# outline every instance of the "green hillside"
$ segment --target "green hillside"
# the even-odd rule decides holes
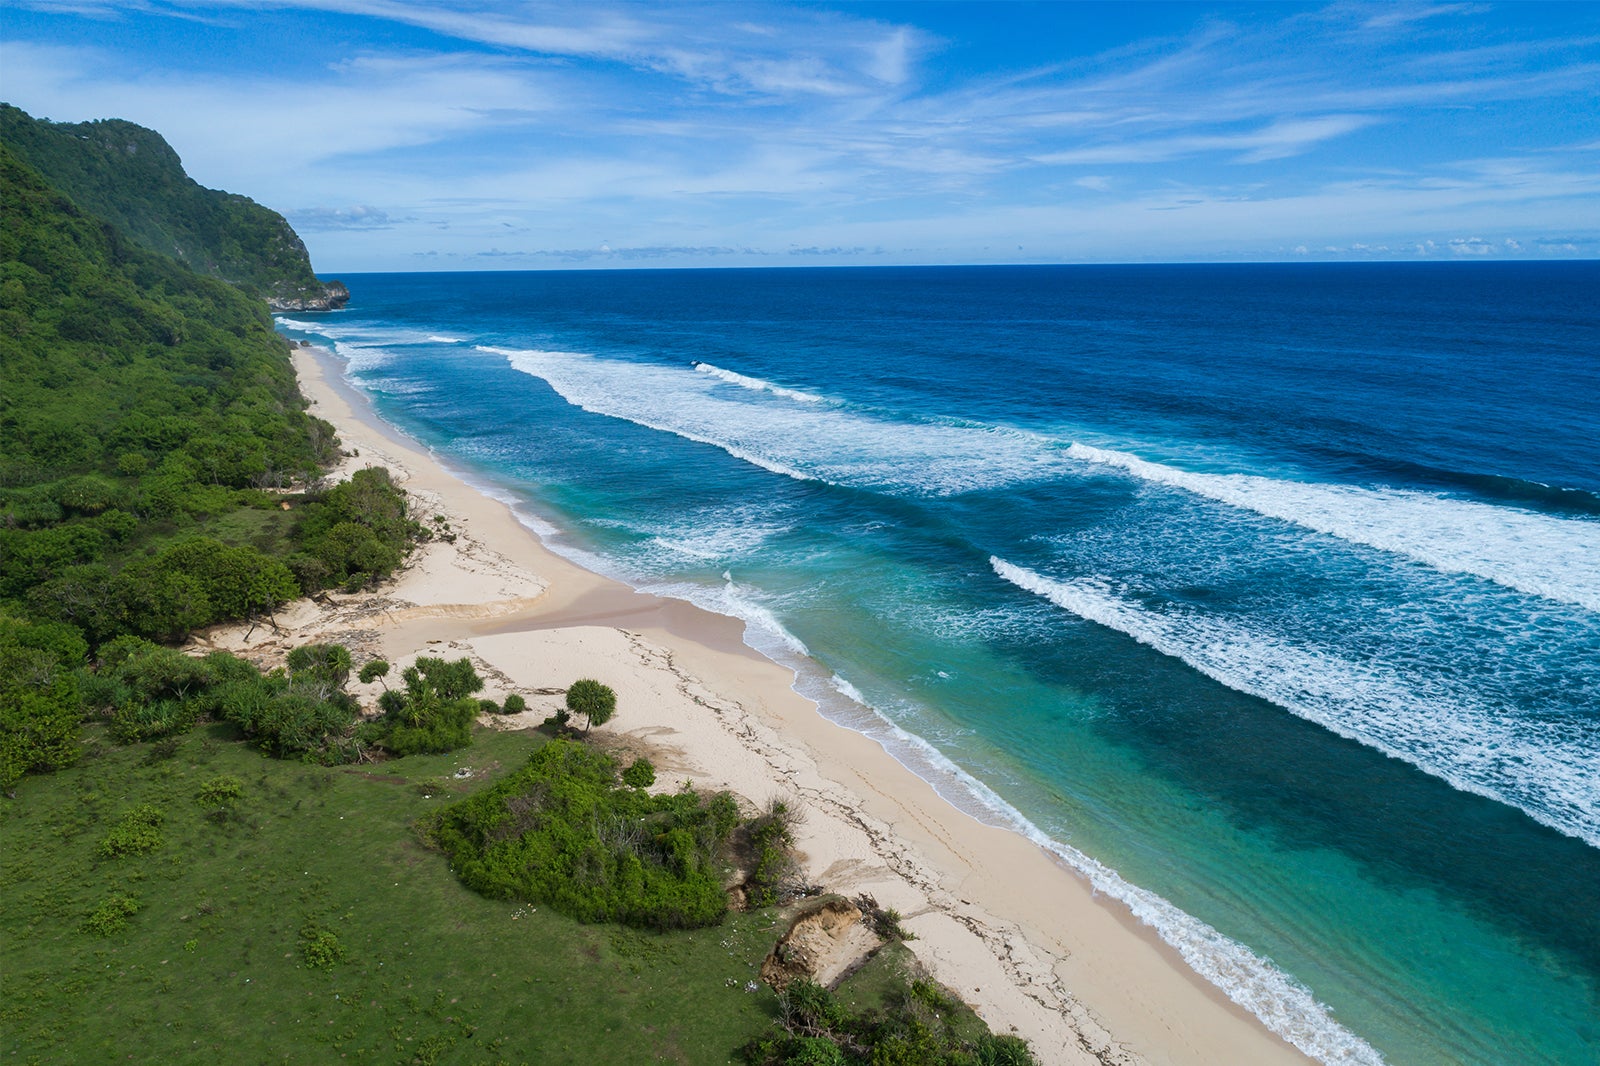
[[[186,174],[177,154],[159,133],[126,121],[114,119],[73,124],[37,120],[11,105],[0,104],[0,141],[84,211],[115,224],[138,246],[174,259],[202,275],[226,281],[283,306],[328,299],[331,288],[335,306],[344,292],[342,284],[326,286],[315,277],[304,245],[283,217],[243,196],[203,188]]]
[[[357,587],[392,572],[421,528],[407,517],[404,497],[378,469],[333,488],[320,487],[320,472],[337,454],[331,425],[308,416],[287,353],[260,298],[140,247],[119,227],[88,213],[0,142],[0,790],[10,790],[21,775],[72,763],[90,653],[121,636],[175,641],[194,629],[232,619],[266,616],[285,601],[328,586]]]

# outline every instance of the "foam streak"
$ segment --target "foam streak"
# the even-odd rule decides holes
[[[992,556],[990,563],[997,575],[1079,617],[1119,631],[1233,689],[1266,700],[1342,736],[1363,743],[1446,781],[1453,787],[1517,807],[1543,824],[1600,848],[1600,757],[1591,734],[1576,725],[1528,722],[1489,707],[1443,683],[1406,683],[1380,665],[1352,662],[1314,648],[1301,647],[1192,610],[1153,611],[1114,594],[1100,582],[1054,580]]]
[[[1554,516],[1427,493],[1281,480],[1253,475],[1198,473],[1148,461],[1130,454],[1073,443],[1068,451],[1073,458],[1120,469],[1146,481],[1170,486],[1350,542],[1409,557],[1442,571],[1471,574],[1530,595],[1600,611],[1600,522]]]

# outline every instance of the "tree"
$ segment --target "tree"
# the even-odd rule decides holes
[[[585,736],[593,726],[603,725],[613,717],[616,705],[616,694],[610,687],[592,679],[580,679],[570,686],[566,695],[566,707],[571,712],[584,715],[587,721]]]
[[[390,664],[385,660],[374,659],[365,664],[360,671],[358,676],[361,683],[368,684],[373,680],[379,680],[386,692],[388,691],[385,679],[390,671]]]
[[[420,657],[402,672],[405,689],[386,691],[378,701],[386,716],[381,726],[383,746],[396,755],[445,752],[466,746],[471,742],[471,728],[481,706],[472,695],[483,688],[483,682],[467,658],[451,661],[430,657]]]

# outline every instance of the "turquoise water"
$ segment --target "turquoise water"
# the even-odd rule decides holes
[[[555,547],[606,573],[746,619],[750,644],[797,668],[798,686],[831,716],[874,735],[964,810],[1034,835],[1130,906],[1231,996],[1323,1061],[1585,1063],[1600,1050],[1600,445],[1600,269],[1594,263],[1436,266],[985,268],[357,276],[348,311],[280,319],[286,334],[329,342],[384,415],[517,504]]]

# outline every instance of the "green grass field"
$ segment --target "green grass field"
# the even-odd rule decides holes
[[[210,725],[168,743],[119,747],[89,731],[87,757],[66,772],[26,779],[0,807],[0,1042],[6,1062],[88,1062],[723,1063],[774,1017],[775,997],[765,986],[749,987],[781,927],[775,911],[735,914],[716,929],[665,935],[577,923],[542,908],[482,899],[457,883],[443,856],[420,845],[412,826],[420,816],[523,762],[542,737],[480,730],[472,747],[445,756],[415,757],[364,767],[326,768],[267,759],[238,741],[230,727]],[[160,846],[107,858],[100,846],[126,813],[144,803],[161,811]],[[238,780],[242,795],[230,808],[200,802],[197,793],[221,776]],[[125,918],[117,897],[138,903]]]

